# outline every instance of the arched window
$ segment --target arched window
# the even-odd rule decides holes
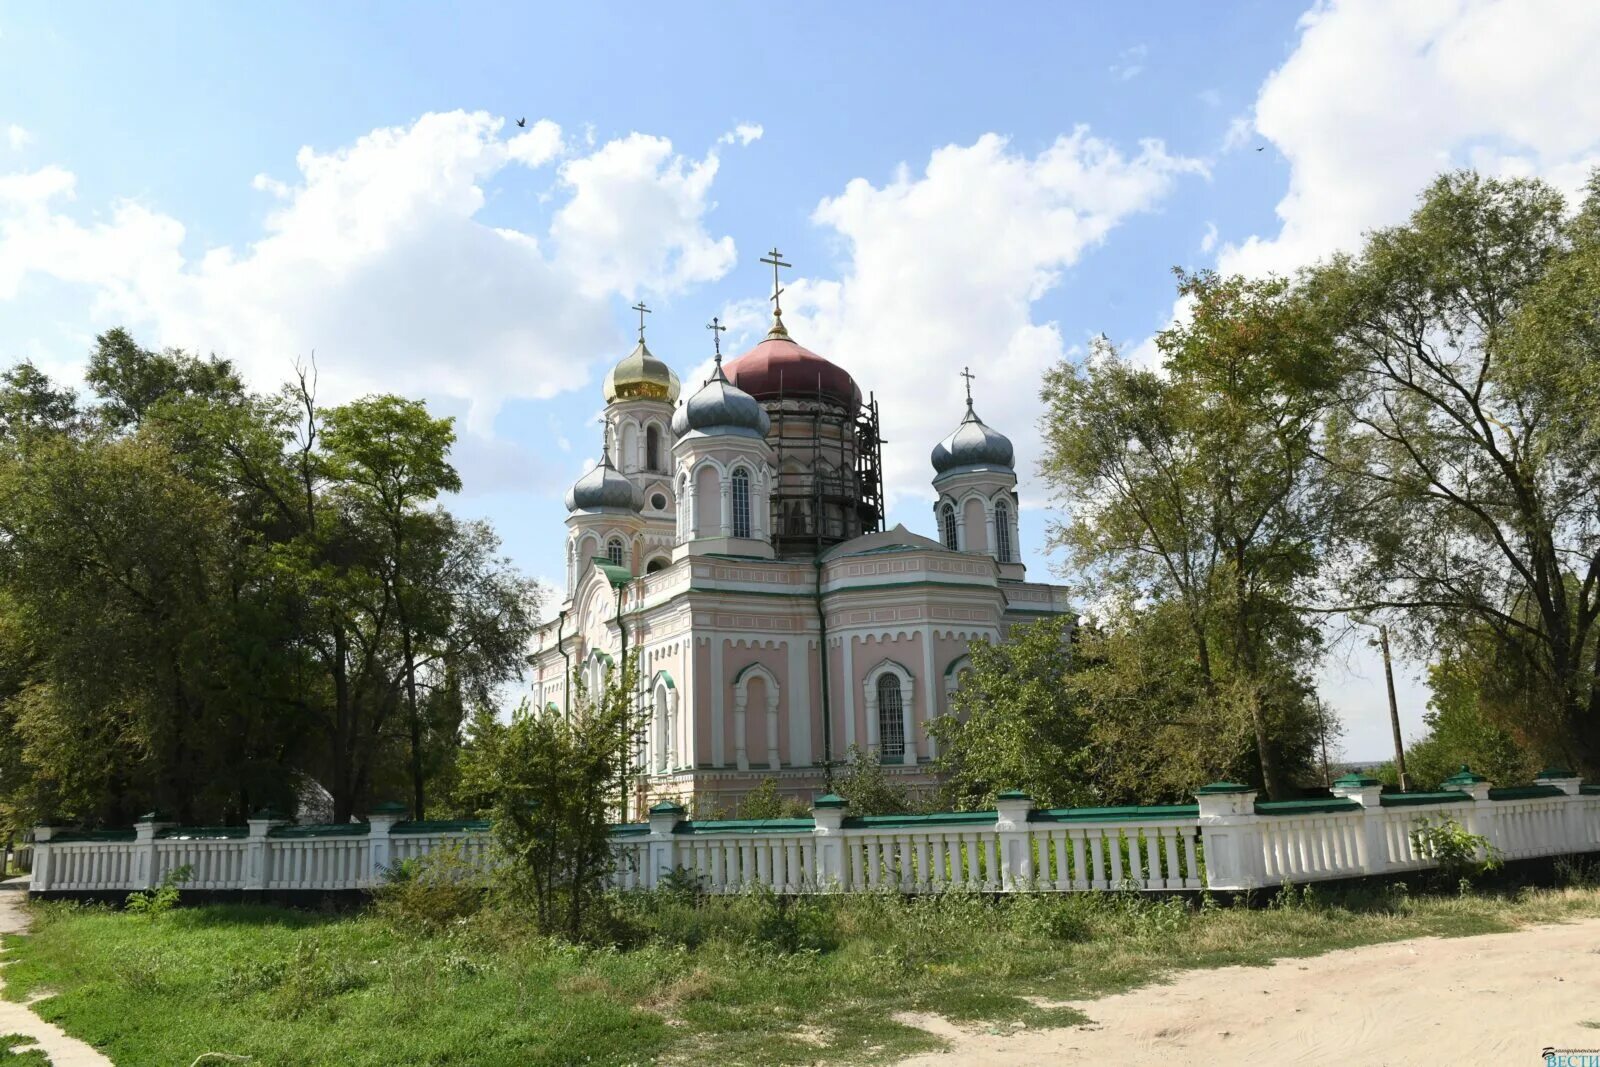
[[[647,564],[646,571],[647,574],[653,574],[663,569],[667,564],[663,558],[658,557],[653,559]]]
[[[995,511],[995,521],[997,556],[999,562],[1008,563],[1013,561],[1011,522],[1009,508],[1004,502],[996,504]]]
[[[876,682],[880,757],[885,762],[902,760],[905,752],[904,711],[903,696],[899,677],[891,672],[884,672]]]
[[[660,429],[652,423],[646,431],[646,468],[651,471],[662,471],[660,452]]]
[[[731,482],[731,536],[741,538],[751,538],[749,474],[742,466],[733,472]]]
[[[940,513],[942,538],[944,546],[951,550],[958,550],[956,514],[952,503],[946,502],[941,507]]]
[[[607,545],[607,557],[612,564],[619,567],[624,565],[624,545],[622,539],[618,537],[612,537]]]

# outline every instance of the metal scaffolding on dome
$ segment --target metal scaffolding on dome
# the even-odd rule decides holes
[[[770,495],[772,543],[778,558],[810,559],[833,545],[882,529],[884,520],[880,417],[875,395],[862,404],[845,404],[818,383],[808,387],[780,380],[777,396],[763,401],[772,423],[768,438],[776,455],[777,475]]]

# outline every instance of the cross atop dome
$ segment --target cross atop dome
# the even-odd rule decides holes
[[[969,367],[964,366],[960,376],[965,379],[966,402],[969,412],[972,408],[972,397],[971,384],[975,377],[970,371]]]
[[[631,308],[639,314],[639,324],[638,328],[639,342],[644,344],[645,324],[645,315],[651,312],[642,300]]]
[[[726,331],[727,327],[721,324],[719,318],[714,316],[710,323],[705,327],[709,330],[713,331],[715,368],[713,379],[725,379],[725,375],[722,369],[722,358],[720,350],[720,336],[722,332]]]
[[[782,322],[780,297],[784,289],[781,285],[779,269],[792,267],[791,263],[783,261],[781,253],[775,245],[768,256],[760,258],[760,262],[770,264],[773,268],[773,292],[770,299],[774,306],[773,312],[774,318],[773,325],[767,337],[788,337],[788,333]]]

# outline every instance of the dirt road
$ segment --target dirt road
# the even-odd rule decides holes
[[[902,1067],[1032,1067],[1036,1065],[1128,1063],[1219,1065],[1359,1064],[1373,1067],[1543,1064],[1543,1047],[1600,1049],[1600,919],[1452,939],[1422,938],[1276,962],[1268,967],[1231,967],[1180,973],[1172,982],[1073,1005],[1093,1020],[1083,1026],[1003,1035],[964,1032],[935,1017],[902,1017],[948,1038],[950,1050],[905,1060]]]

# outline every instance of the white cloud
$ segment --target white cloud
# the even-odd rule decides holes
[[[469,426],[482,432],[505,398],[550,396],[586,382],[590,364],[621,346],[610,312],[617,297],[670,292],[720,276],[734,262],[733,242],[704,229],[716,159],[686,160],[665,139],[634,134],[573,156],[556,125],[546,120],[503,140],[501,119],[460,112],[425,115],[409,126],[378,129],[333,152],[302,148],[292,180],[260,175],[252,185],[278,199],[260,237],[241,247],[215,247],[191,258],[182,221],[134,201],[116,202],[108,212],[72,212],[75,176],[58,166],[0,177],[0,300],[14,298],[23,279],[33,274],[84,287],[97,327],[125,321],[147,343],[213,351],[234,359],[258,385],[280,381],[293,360],[315,351],[331,399],[382,389],[456,400],[469,405]],[[555,179],[561,203],[547,232],[490,226],[479,219],[490,182],[518,172],[540,171]]]
[[[1111,74],[1119,80],[1130,80],[1140,74],[1144,69],[1144,62],[1148,55],[1148,46],[1140,44],[1124,50],[1118,54],[1117,61],[1108,68]]]
[[[797,279],[787,286],[784,315],[796,339],[849,369],[864,390],[876,390],[884,400],[886,483],[891,493],[928,493],[928,451],[960,421],[963,365],[976,368],[974,394],[979,415],[1017,443],[1019,476],[1030,481],[1037,457],[1038,400],[1029,386],[1067,350],[1056,324],[1034,322],[1031,305],[1059,282],[1061,274],[1130,214],[1150,209],[1162,199],[1179,175],[1204,171],[1200,162],[1171,155],[1159,141],[1145,141],[1131,157],[1080,127],[1033,156],[1014,151],[1003,137],[988,133],[969,146],[948,146],[934,152],[920,177],[903,167],[883,186],[859,177],[817,207],[812,220],[835,231],[848,247],[849,265],[840,280]],[[736,327],[764,320],[764,309],[754,304],[731,310]],[[1036,492],[1025,503],[1042,503]]]
[[[1200,253],[1209,254],[1215,249],[1218,239],[1218,229],[1215,222],[1208,221],[1206,225],[1206,231],[1202,237],[1200,244]]]
[[[1224,135],[1221,150],[1225,153],[1233,151],[1245,146],[1253,138],[1255,131],[1251,118],[1247,116],[1236,116],[1230,122]]]
[[[693,284],[714,280],[729,271],[736,257],[732,237],[713,238],[702,228],[708,193],[720,165],[714,153],[699,161],[684,160],[665,138],[635,133],[608,143],[590,155],[569,160],[560,167],[561,178],[572,191],[571,199],[557,212],[551,230],[559,259],[575,272],[586,290],[595,296],[609,292],[631,295],[638,289],[670,294]]]
[[[737,143],[742,146],[746,146],[759,139],[764,135],[764,128],[761,124],[749,123],[740,123],[733,130],[723,134],[718,140],[721,144],[732,144]]]
[[[1252,273],[1289,270],[1335,250],[1353,248],[1367,229],[1403,220],[1425,184],[1443,170],[1467,165],[1492,174],[1539,174],[1572,193],[1600,158],[1600,7],[1552,0],[1488,0],[1403,4],[1379,0],[1320,3],[1302,18],[1300,42],[1285,63],[1264,82],[1255,105],[1253,127],[1276,145],[1290,165],[1289,190],[1276,209],[1282,224],[1276,235],[1253,237],[1220,257],[1223,268]]]
[[[1222,95],[1219,90],[1212,88],[1208,88],[1197,93],[1197,98],[1203,103],[1212,108],[1220,107],[1222,103]]]
[[[20,125],[10,123],[5,129],[5,138],[10,150],[19,151],[29,146],[34,140],[32,133]]]

